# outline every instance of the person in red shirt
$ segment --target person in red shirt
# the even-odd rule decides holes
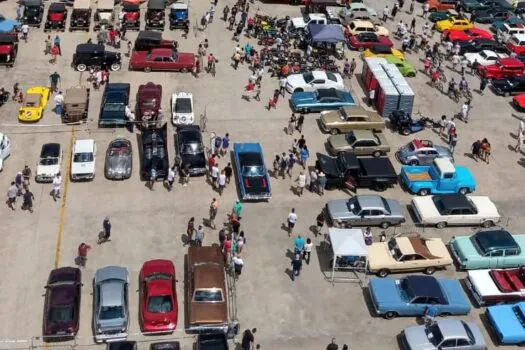
[[[50,63],[55,64],[57,59],[57,55],[59,54],[59,50],[57,46],[55,45],[53,45],[51,49],[50,55],[51,53],[52,59],[51,58]]]
[[[225,261],[226,264],[229,265],[231,260],[231,255],[232,245],[231,234],[227,234],[226,241],[225,241],[223,246],[223,250]]]
[[[438,80],[439,76],[439,71],[436,69],[432,74],[432,85],[436,84]]]
[[[214,153],[208,160],[208,170],[211,175],[212,168],[215,166],[216,162],[216,156]]]
[[[214,63],[216,62],[216,58],[214,57],[213,53],[210,53],[208,57],[208,72],[210,72],[212,68],[213,64]]]
[[[114,28],[111,28],[108,33],[109,41],[112,46],[115,46],[116,32]]]
[[[287,77],[289,74],[290,68],[288,64],[284,64],[286,65],[282,66],[281,71],[281,75],[285,77]]]
[[[247,92],[251,92],[253,91],[255,87],[255,83],[251,81],[245,86],[245,91]]]
[[[77,261],[79,266],[84,268],[87,260],[87,254],[91,247],[85,243],[81,243],[78,248],[78,254]]]

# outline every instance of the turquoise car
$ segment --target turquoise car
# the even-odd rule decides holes
[[[513,305],[501,305],[491,306],[487,308],[486,314],[490,325],[498,339],[499,343],[506,345],[509,344],[517,344],[523,346],[525,345],[525,330],[524,326],[525,322],[525,302],[520,302]]]
[[[320,89],[310,92],[295,92],[291,95],[290,100],[291,107],[294,112],[306,113],[313,112],[318,112],[328,110],[335,110],[341,107],[354,106],[356,105],[352,96],[348,91],[335,89],[336,88],[331,88],[327,89]]]
[[[490,231],[481,231],[471,236],[453,237],[449,243],[450,250],[460,269],[466,270],[483,269],[496,269],[517,267],[525,265],[525,235],[513,235],[504,230],[492,230]]]

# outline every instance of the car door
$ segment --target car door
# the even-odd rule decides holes
[[[417,151],[417,157],[419,161],[420,165],[427,165],[433,162],[432,161],[429,157],[428,152],[425,150],[419,150],[421,151]]]
[[[428,304],[428,299],[427,297],[419,296],[421,297],[416,297],[410,301],[407,305],[408,310],[407,311],[406,315],[412,315],[416,316],[419,315],[424,315],[426,310],[427,310]]]
[[[351,144],[351,146],[353,150],[356,155],[365,155],[367,151],[366,142],[365,140],[356,140],[352,146]]]
[[[509,248],[511,249],[506,249],[504,252],[504,256],[501,268],[514,267],[522,265],[523,259],[520,255],[520,251],[516,248]]]
[[[160,70],[164,69],[163,64],[163,57],[161,56],[157,56],[148,62],[147,63],[148,59],[146,59],[147,65],[151,65],[151,69],[154,70]]]
[[[403,256],[402,256],[400,260],[401,264],[401,269],[405,271],[408,271],[416,269],[420,266],[419,258],[421,258],[419,255],[415,254],[407,254]]]
[[[497,268],[502,268],[504,264],[504,250],[500,249],[496,249],[490,252],[488,268],[492,269]]]
[[[453,209],[451,210],[450,210],[447,216],[447,223],[450,224],[454,225],[463,224],[463,215],[462,209]]]
[[[367,223],[371,225],[377,225],[381,223],[381,222],[390,221],[387,219],[389,219],[387,215],[381,210],[377,209],[370,211],[370,217]]]
[[[167,56],[166,56],[164,57],[163,58],[163,65],[164,65],[166,70],[180,70],[180,64],[171,57]]]
[[[443,340],[439,346],[438,349],[443,350],[454,350],[458,349],[457,346],[457,340],[454,338],[450,338]]]
[[[357,224],[360,225],[369,225],[371,221],[372,217],[371,214],[371,210],[361,210],[360,214],[358,215],[360,216],[358,220],[357,218]]]

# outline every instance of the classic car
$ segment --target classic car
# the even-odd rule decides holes
[[[514,107],[520,111],[525,111],[525,94],[520,94],[513,97],[513,103]]]
[[[179,52],[164,48],[157,48],[150,51],[133,51],[130,59],[129,66],[129,70],[141,70],[148,72],[155,70],[160,71],[178,71],[183,73],[193,71],[196,65],[196,59],[194,53],[187,53]]]
[[[469,41],[462,41],[458,42],[460,49],[460,55],[471,52],[479,52],[483,50],[488,50],[493,51],[499,53],[508,54],[509,52],[505,44],[492,40],[481,38],[477,38]]]
[[[434,225],[438,228],[460,225],[463,226],[476,226],[489,227],[493,226],[502,219],[494,203],[487,196],[465,196],[464,194],[454,193],[423,197],[417,197],[413,198],[411,203],[413,211],[420,225]]]
[[[0,14],[0,33],[16,33],[16,31],[20,28],[21,24],[19,21],[14,20],[6,18],[4,15]]]
[[[96,4],[97,8],[94,17],[94,24],[95,22],[94,30],[99,30],[102,25],[108,28],[114,25],[115,19],[115,7],[114,0],[98,0]]]
[[[175,125],[182,125],[193,124],[194,122],[193,94],[186,92],[180,92],[172,94],[171,103],[172,123]]]
[[[127,121],[125,113],[125,108],[129,105],[130,91],[130,83],[107,83],[103,92],[98,124],[100,126],[125,126]]]
[[[356,12],[360,12],[364,10],[370,14],[370,16],[376,17],[377,13],[373,7],[367,6],[364,3],[360,2],[351,2],[353,3],[349,3],[343,8],[339,11],[338,16],[343,20],[347,19],[348,17],[352,17],[352,13]]]
[[[431,324],[412,326],[405,328],[401,335],[401,339],[404,349],[419,350],[442,350],[447,349],[482,350],[487,350],[488,348],[484,339],[481,331],[476,323],[471,321],[455,320],[438,320]]]
[[[206,173],[207,165],[205,152],[200,127],[196,125],[178,125],[175,137],[175,146],[176,154],[180,159],[181,163],[180,166],[185,167],[189,167],[189,171],[191,176],[202,175]]]
[[[478,28],[471,28],[469,29],[461,30],[453,29],[447,30],[443,32],[444,39],[449,40],[453,42],[460,41],[467,41],[472,40],[479,37],[480,38],[491,40],[493,39],[493,35],[489,32],[485,30]]]
[[[473,11],[471,17],[472,22],[482,23],[489,24],[497,20],[505,20],[513,15],[509,10],[502,8],[497,7],[495,8],[485,9]]]
[[[169,165],[168,152],[167,123],[166,123],[160,128],[150,128],[142,130],[140,154],[141,164],[141,168],[140,175],[142,180],[149,180],[150,178],[151,169],[155,168],[157,175],[157,179],[164,179],[167,177]]]
[[[77,45],[75,53],[72,60],[72,65],[77,71],[81,72],[85,71],[89,68],[96,68],[109,69],[112,71],[118,71],[121,67],[121,54],[118,52],[106,51],[103,45],[87,43]]]
[[[394,64],[398,69],[401,74],[405,77],[415,77],[417,73],[417,71],[414,66],[407,61],[398,57],[394,55],[386,55],[382,57],[390,64]]]
[[[127,341],[116,341],[108,342],[107,345],[106,350],[137,350],[137,342],[135,341],[129,341],[125,340]],[[170,348],[166,348],[162,350],[167,350]],[[179,350],[181,349],[177,349],[175,350]]]
[[[93,281],[93,327],[95,342],[114,341],[126,339],[128,335],[129,319],[128,289],[129,281],[129,275],[126,268],[117,266],[107,266],[96,271]]]
[[[380,277],[385,277],[394,272],[422,271],[429,275],[434,273],[437,269],[441,269],[452,264],[453,261],[444,243],[441,238],[429,238],[418,235],[404,236],[392,237],[389,241],[372,243],[368,248],[368,263],[369,271],[376,274]]]
[[[374,45],[382,45],[386,46],[393,47],[394,45],[388,37],[381,35],[379,35],[374,32],[363,32],[356,35],[353,35],[348,38],[348,45],[350,49],[359,50],[366,49]]]
[[[522,267],[509,269],[492,269],[474,270],[468,271],[468,275],[465,280],[465,284],[470,291],[472,296],[478,306],[482,306],[506,303],[514,303],[520,301],[525,301],[525,271]]]
[[[518,55],[524,54],[525,52],[525,34],[516,34],[510,37],[510,38],[506,43],[508,49]],[[524,32],[525,33],[525,29]]]
[[[363,57],[384,57],[388,55],[392,55],[396,57],[401,60],[405,59],[403,52],[394,48],[388,46],[380,45],[372,45],[372,46],[366,49],[363,53]]]
[[[454,9],[456,5],[456,1],[452,0],[428,0],[427,2],[429,6],[429,10],[430,12],[439,11]]]
[[[475,53],[465,53],[464,56],[467,61],[469,66],[473,66],[472,65],[476,60],[479,65],[484,66],[495,64],[498,59],[503,58],[507,58],[508,54],[498,53],[488,50],[483,50]]]
[[[359,226],[378,226],[385,229],[391,226],[398,225],[405,222],[405,219],[402,208],[397,200],[385,198],[378,195],[357,195],[348,199],[329,200],[326,205],[326,211],[328,222],[335,226],[342,226],[346,227]]]
[[[121,24],[125,25],[128,30],[140,30],[141,21],[140,16],[140,9],[139,5],[127,2],[123,2],[122,10],[124,14],[124,17]]]
[[[482,5],[487,9],[497,8],[501,8],[505,9],[509,11],[513,11],[515,10],[513,6],[505,0],[479,0]]]
[[[437,158],[444,158],[448,159],[452,162],[454,162],[453,154],[450,151],[448,147],[434,144],[431,140],[425,140],[415,139],[406,145],[401,147],[397,153],[396,151],[396,158],[403,164],[415,166],[432,164],[433,160]]]
[[[491,85],[492,90],[498,95],[508,96],[523,93],[525,92],[525,76],[514,76],[512,77],[492,80]]]
[[[161,108],[162,96],[162,86],[158,84],[152,82],[148,82],[148,83],[140,85],[137,92],[136,116],[138,121],[142,122],[144,127],[145,127],[156,122],[158,113]]]
[[[53,178],[57,174],[61,171],[61,167],[63,156],[63,154],[60,143],[47,143],[42,146],[41,150],[38,165],[37,163],[35,178],[36,182],[52,182]]]
[[[235,143],[233,146],[233,154],[239,187],[240,196],[242,200],[267,200],[271,199],[271,193],[270,180],[264,160],[263,151],[259,143]]]
[[[198,334],[196,342],[196,350],[229,350],[227,335],[218,333],[220,334]]]
[[[523,75],[525,72],[525,64],[520,60],[516,58],[500,58],[493,64],[485,66],[479,66],[477,69],[477,73],[481,76],[490,79],[500,79],[508,77]]]
[[[43,322],[43,337],[45,341],[50,341],[63,340],[76,337],[79,327],[79,323],[82,281],[81,283],[81,272],[79,268],[71,267],[61,267],[51,271],[47,280],[44,305]]]
[[[16,34],[0,34],[0,65],[3,65],[7,67],[13,67],[15,62],[18,51],[18,46],[19,40]]]
[[[174,45],[174,41],[165,39],[162,37],[162,33],[155,31],[140,31],[134,43],[134,50],[139,51],[149,51],[153,49],[158,48],[173,49]]]
[[[418,194],[420,196],[425,196],[429,194],[442,194],[457,193],[466,194],[474,191],[476,187],[476,182],[472,174],[469,169],[463,166],[459,166],[452,163],[450,159],[444,158],[435,158],[431,165],[408,166],[406,165],[402,166],[400,177],[401,182],[410,193]]]
[[[475,26],[470,21],[464,18],[449,17],[448,19],[436,22],[435,27],[439,32],[443,32],[446,30],[452,29],[456,29],[463,30],[472,28]]]
[[[132,151],[132,146],[129,140],[121,138],[118,138],[110,142],[106,151],[105,168],[104,172],[107,179],[117,180],[118,179],[127,179],[131,177],[133,160]]]
[[[523,24],[517,23],[512,24],[510,23],[503,23],[503,24],[497,31],[497,35],[501,40],[505,42],[509,40],[513,35],[521,35],[525,34],[525,27]]]
[[[5,159],[9,157],[11,150],[11,144],[10,140],[8,136],[0,132],[0,173],[3,169],[3,166]]]
[[[44,3],[40,0],[24,0],[23,23],[32,26],[39,27],[42,21],[44,12]]]
[[[72,13],[70,19],[69,31],[71,32],[74,30],[85,30],[89,31],[91,21],[91,17],[92,11],[90,5],[90,0],[74,0],[73,8]]]
[[[432,307],[436,309],[438,315],[467,315],[470,311],[471,307],[459,281],[454,279],[436,278],[432,276],[416,275],[411,275],[397,280],[390,278],[372,278],[369,283],[368,287],[373,305],[376,313],[387,319],[392,319],[399,316],[422,316],[426,314],[428,308]]]
[[[224,256],[219,246],[215,244],[211,246],[193,247],[188,247],[187,261],[186,300],[188,304],[187,321],[186,333],[193,334],[197,333],[201,334],[206,333],[221,333],[225,334],[229,325],[228,299],[225,276]]]
[[[352,107],[344,107],[331,111],[325,111],[321,112],[319,120],[320,127],[324,132],[328,132],[333,135],[335,135],[353,130],[377,130],[379,131],[385,128],[385,120],[375,112],[368,111],[361,107],[354,106]]]
[[[95,141],[92,139],[85,139],[81,140],[76,140],[73,145],[71,161],[71,165],[70,172],[72,181],[86,180],[90,180],[94,179],[95,175],[95,169],[96,153],[97,149]]]
[[[345,28],[345,34],[347,38],[357,35],[361,33],[374,33],[381,36],[387,36],[390,34],[388,29],[382,26],[374,24],[371,21],[355,20],[348,24]]]
[[[326,71],[311,71],[305,73],[291,74],[287,76],[286,90],[290,93],[308,91],[314,91],[318,89],[326,89],[333,88],[343,90],[344,86],[343,80],[340,74]]]
[[[332,88],[330,89],[320,89],[310,92],[296,92],[291,95],[290,100],[292,109],[297,112],[305,113],[328,110],[332,110],[347,106],[355,106],[356,104],[350,92],[343,90],[339,90]]]
[[[146,30],[151,29],[156,29],[163,30],[165,23],[165,19],[166,13],[165,15],[166,0],[149,0],[147,6],[145,17],[146,22],[145,27]]]
[[[470,13],[471,12],[477,10],[486,8],[480,1],[476,0],[461,0],[460,4],[462,9],[466,12]]]
[[[169,24],[170,30],[178,28],[182,29],[189,28],[190,23],[188,14],[189,10],[188,4],[178,2],[174,2],[170,7]]]
[[[345,134],[329,136],[327,140],[327,148],[330,154],[335,155],[340,152],[351,151],[358,156],[370,156],[379,157],[390,152],[390,147],[385,137],[382,132],[380,132],[369,130],[352,130]]]
[[[164,260],[158,259],[148,261],[143,264],[139,277],[139,317],[142,332],[148,334],[171,333],[176,329],[178,318],[178,305],[176,289],[176,277],[174,264],[169,260]]]
[[[18,114],[18,120],[21,122],[37,122],[42,118],[44,114],[45,108],[49,99],[49,88],[41,86],[30,88],[26,91],[23,104],[20,108]]]
[[[46,21],[44,25],[44,32],[51,30],[58,30],[65,31],[67,20],[67,11],[65,3],[59,2],[51,3],[48,9],[47,17]]]
[[[503,29],[506,25],[509,26],[520,26],[525,29],[523,26],[525,22],[524,20],[518,17],[511,17],[505,20],[498,20],[493,22],[489,28],[493,33],[498,33],[498,29],[499,30]]]
[[[178,341],[165,341],[161,342],[156,342],[151,344],[150,349],[151,350],[181,350],[180,342]]]
[[[90,88],[87,88],[83,86],[75,86],[67,89],[64,98],[62,118],[62,123],[70,123],[81,122],[86,121],[89,113]]]
[[[502,345],[516,344],[521,346],[525,346],[525,330],[523,326],[525,322],[525,301],[510,305],[499,305],[489,306],[486,311],[486,315],[489,325],[493,330],[497,340]]]
[[[459,17],[459,13],[453,9],[447,9],[449,10],[438,11],[434,11],[428,15],[428,20],[431,22],[435,23],[442,20],[446,20],[450,18],[451,17]]]

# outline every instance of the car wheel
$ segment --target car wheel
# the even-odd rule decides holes
[[[340,133],[341,132],[337,129],[331,129],[330,132],[331,135],[336,135]]]
[[[379,226],[383,229],[387,229],[390,225],[390,223],[388,222],[381,222]]]
[[[376,151],[372,153],[372,156],[378,158],[376,157],[380,157],[382,154],[382,152],[378,151]]]
[[[77,71],[82,72],[86,71],[87,67],[85,64],[78,64],[76,67]]]
[[[436,268],[434,267],[427,267],[424,271],[424,273],[428,275],[432,275],[436,270]]]
[[[386,269],[382,269],[378,271],[376,275],[381,278],[385,278],[386,277],[390,274],[390,270]]]
[[[397,317],[398,316],[397,312],[391,311],[389,311],[385,313],[384,316],[385,319],[392,319]]]
[[[409,72],[406,76],[406,77],[412,78],[416,76],[416,73],[414,72]]]
[[[117,63],[113,63],[110,67],[111,71],[117,71],[121,69],[121,64]]]
[[[418,191],[418,195],[421,196],[426,196],[430,193],[429,189],[421,189]]]
[[[309,109],[307,108],[303,108],[299,111],[302,113],[309,113]]]
[[[488,221],[484,221],[482,224],[482,227],[486,228],[494,226],[494,222],[490,220],[486,220]]]
[[[378,183],[374,185],[373,189],[378,192],[382,192],[386,190],[387,189],[387,185],[382,183]]]
[[[304,89],[302,88],[297,88],[292,92],[296,93],[294,92],[304,92]]]
[[[419,161],[417,160],[412,160],[407,163],[412,166],[416,166],[419,165]]]
[[[409,128],[402,128],[401,133],[403,136],[407,136],[411,134],[411,132]]]
[[[441,229],[445,228],[447,225],[447,223],[445,222],[439,222],[436,224],[436,228]]]
[[[460,188],[459,193],[465,195],[469,192],[468,188]]]
[[[187,68],[183,68],[179,71],[182,73],[187,73],[188,71],[188,69]]]
[[[148,73],[151,72],[151,68],[149,67],[145,67],[144,70],[144,72]]]

